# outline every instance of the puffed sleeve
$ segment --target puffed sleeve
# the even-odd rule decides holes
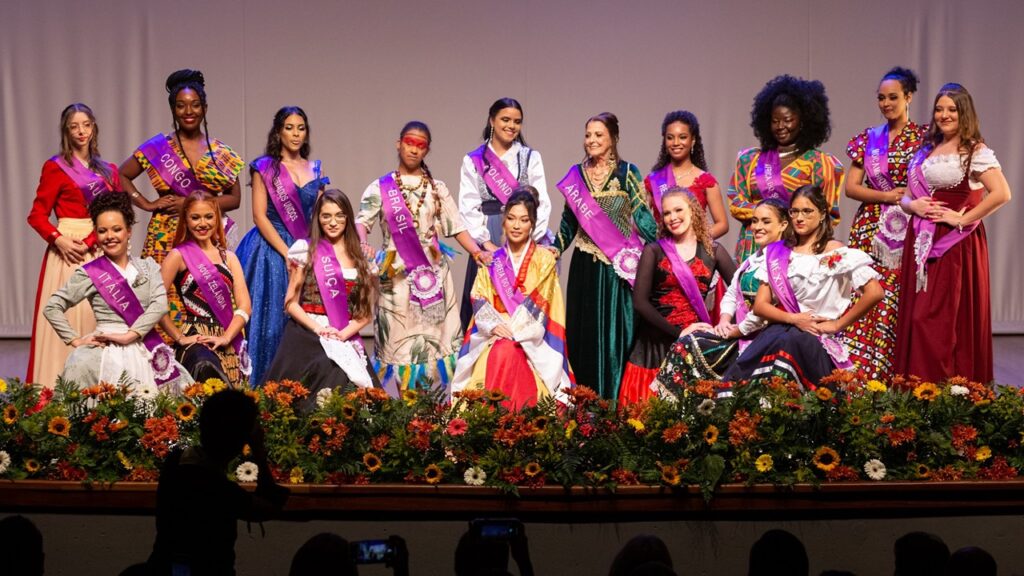
[[[309,256],[309,245],[307,239],[299,239],[289,247],[287,258],[290,263],[300,268],[304,268],[308,264]]]
[[[438,232],[445,237],[452,237],[467,229],[466,225],[459,211],[458,207],[446,185],[441,180],[435,180],[434,185],[435,192],[440,200],[440,212],[437,216]]]
[[[846,149],[847,156],[851,159],[851,162],[854,166],[863,167],[863,163],[867,142],[867,131],[865,130],[851,139],[848,143]]]
[[[357,223],[365,227],[367,232],[371,231],[381,216],[381,198],[380,181],[376,179],[367,186],[362,195],[360,203],[360,210],[356,219]]]
[[[552,205],[546,182],[546,176],[540,152],[531,149],[527,169],[528,183],[536,189],[538,193],[537,223],[533,235],[534,240],[539,242],[550,234],[549,228]]]
[[[872,280],[879,280],[880,276],[873,266],[874,262],[871,256],[860,250],[852,248],[841,248],[836,251],[841,253],[844,261],[843,270],[850,274],[852,286],[856,289],[859,289]]]
[[[91,291],[96,291],[93,283],[83,268],[79,267],[75,271],[65,285],[52,295],[47,302],[43,310],[43,314],[66,345],[80,336],[71,326],[66,317],[65,312],[88,297]]]
[[[481,193],[478,187],[480,179],[475,166],[470,156],[466,155],[463,160],[460,172],[460,184],[458,205],[467,229],[471,236],[480,244],[492,240],[486,225],[487,220],[482,211],[482,202]]]
[[[478,273],[472,287],[470,296],[474,313],[474,322],[477,330],[486,337],[490,337],[496,327],[505,324],[505,319],[492,304],[495,293],[489,273]]]
[[[971,161],[971,179],[976,181],[981,174],[990,169],[1001,167],[992,149],[987,147],[983,147],[975,151]]]
[[[737,157],[736,165],[727,190],[730,212],[733,217],[740,221],[749,221],[752,217],[755,203],[758,199],[754,198],[748,184],[749,174],[755,163],[755,156],[759,156],[759,150],[755,148],[740,151]]]
[[[641,192],[643,177],[637,166],[629,164],[627,169],[626,188],[630,196],[632,213],[634,224],[643,242],[654,242],[657,237],[657,225],[651,212],[645,194]]]

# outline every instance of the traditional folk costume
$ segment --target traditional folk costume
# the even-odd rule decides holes
[[[357,333],[348,341],[322,337],[290,318],[284,326],[284,336],[266,374],[268,382],[289,379],[303,382],[311,394],[299,402],[300,409],[307,412],[314,409],[317,391],[344,386],[351,383],[359,387],[373,387],[377,380],[362,344],[361,336]],[[360,279],[356,268],[342,268],[330,242],[321,239],[311,267],[309,261],[309,245],[307,240],[298,240],[289,248],[289,262],[306,270],[299,301],[301,307],[311,319],[321,326],[342,330],[349,324],[352,311],[361,291],[366,290],[365,279]]]
[[[108,163],[112,179],[109,183],[72,157],[70,165],[60,156],[55,156],[44,163],[39,184],[27,222],[49,245],[42,262],[35,299],[29,363],[26,380],[52,389],[72,350],[60,338],[43,316],[43,306],[48,298],[68,282],[79,265],[65,262],[52,244],[62,235],[82,241],[93,251],[96,247],[96,238],[88,210],[89,203],[98,193],[121,189],[116,165]],[[95,328],[95,318],[87,302],[70,308],[67,312],[67,320],[72,329],[79,333],[89,333]],[[56,213],[58,220],[56,227],[49,221],[51,211]],[[84,257],[87,261],[95,258],[95,253],[91,252]]]
[[[737,262],[742,263],[755,249],[749,223],[757,203],[766,198],[776,198],[788,205],[791,193],[805,185],[812,184],[821,187],[830,207],[830,215],[834,223],[839,221],[839,200],[843,189],[844,169],[839,160],[834,156],[816,149],[807,150],[783,169],[778,151],[749,148],[739,153],[728,191],[730,214],[741,223],[735,254]]]
[[[694,258],[686,263],[681,259],[671,238],[646,244],[640,262],[633,294],[633,303],[635,310],[635,342],[625,369],[618,397],[620,405],[642,401],[653,394],[651,387],[670,348],[685,328],[697,322],[714,323],[709,313],[705,300],[709,292],[713,276],[717,271],[729,282],[735,271],[735,264],[726,250],[716,243],[713,254],[709,254],[702,244],[698,244]]]
[[[810,312],[826,320],[839,319],[849,306],[853,292],[879,276],[873,269],[871,257],[859,250],[842,247],[819,254],[803,254],[792,251],[780,241],[765,247],[766,263],[756,273],[757,280],[770,284],[775,301],[788,313]],[[747,380],[778,375],[798,382],[807,389],[814,389],[822,378],[837,368],[853,368],[842,334],[814,336],[792,325],[778,323],[769,325],[760,332],[722,377],[728,381]]]
[[[620,161],[604,182],[591,182],[582,165],[573,166],[557,186],[566,199],[555,247],[562,254],[576,239],[576,249],[571,260],[568,284],[566,321],[568,356],[579,383],[592,388],[606,399],[617,399],[626,361],[633,342],[633,326],[632,286],[644,243],[654,239],[657,228],[641,191],[640,173],[635,165]]]
[[[176,194],[186,197],[193,192],[201,190],[215,196],[228,192],[234,184],[245,163],[238,154],[218,139],[210,138],[210,144],[213,154],[205,150],[195,167],[190,166],[173,133],[156,135],[139,146],[133,155],[149,178],[152,185],[159,195]],[[151,257],[158,263],[162,263],[165,256],[172,249],[179,218],[178,213],[154,212],[147,227],[147,233],[140,257]],[[171,317],[177,323],[181,322],[180,306],[180,295],[174,291],[168,291],[168,300]],[[225,231],[228,236],[228,246],[237,245],[239,233],[230,218],[225,218]]]
[[[548,229],[551,209],[551,203],[547,189],[544,168],[540,153],[518,142],[513,142],[512,146],[499,158],[488,141],[466,155],[462,161],[459,197],[459,209],[470,235],[482,246],[488,240],[497,245],[502,243],[503,208],[513,190],[520,185],[532,185],[538,192],[537,220],[533,235],[535,241],[550,244],[553,236]],[[478,269],[477,263],[470,261],[467,266],[460,316],[463,326],[467,326],[473,313],[470,294]]]
[[[175,276],[174,285],[182,299],[181,321],[178,325],[183,337],[198,335],[203,336],[222,336],[228,328],[234,316],[234,279],[227,262],[227,252],[221,249],[218,263],[211,262],[195,242],[189,241],[173,248],[181,254],[186,267]],[[178,348],[176,357],[198,382],[211,378],[218,378],[232,387],[247,386],[251,368],[247,350],[248,345],[240,331],[229,345],[212,350],[205,345],[197,342],[187,346]]]
[[[287,292],[288,272],[285,260],[263,236],[259,229],[254,227],[243,238],[236,252],[243,268],[252,303],[252,313],[245,332],[253,336],[249,350],[253,366],[251,382],[260,386],[281,342],[286,320],[283,304]],[[320,191],[331,181],[321,175],[321,165],[319,159],[311,162],[314,174],[314,179],[299,188],[291,178],[286,168],[266,155],[251,163],[252,176],[261,178],[267,192],[267,218],[286,245],[291,246],[297,241],[308,237],[313,207]]]
[[[983,222],[977,221],[960,229],[914,216],[905,241],[901,271],[903,287],[900,293],[894,371],[899,374],[914,374],[932,382],[959,375],[981,383],[993,381],[992,336],[988,245]],[[932,155],[925,159],[920,152],[910,165],[909,188],[914,199],[929,195],[953,211],[971,210],[981,202],[985,190],[979,179],[986,170],[1000,167],[993,151],[986,147],[975,151],[968,170],[964,171],[962,155]]]
[[[97,321],[96,332],[117,334],[133,331],[141,335],[141,339],[130,345],[80,346],[71,353],[61,375],[63,380],[73,382],[81,388],[89,387],[101,382],[117,383],[124,381],[141,393],[146,390],[155,392],[157,385],[177,393],[193,381],[187,371],[174,360],[174,353],[152,329],[167,311],[166,291],[161,277],[160,266],[151,259],[131,259],[123,270],[103,255],[77,269],[65,286],[50,297],[44,309],[44,314],[66,345],[83,334],[76,331],[65,317],[65,311],[85,300],[89,301]]]
[[[369,185],[363,193],[357,222],[369,231],[377,221],[382,223],[384,249],[379,260],[381,291],[375,323],[375,369],[385,388],[398,390],[449,386],[462,338],[457,297],[450,271],[449,257],[438,240],[439,236],[452,237],[466,229],[454,199],[443,182],[420,176],[402,176],[396,180],[395,174],[389,173]]]
[[[851,226],[849,246],[872,254],[884,293],[883,300],[849,328],[846,333],[853,363],[870,378],[887,381],[892,375],[892,345],[896,336],[897,305],[900,291],[900,269],[904,241],[909,224],[909,217],[898,204],[865,203],[860,205]],[[907,185],[907,167],[928,128],[911,122],[905,126],[890,144],[887,124],[870,128],[852,138],[847,147],[847,153],[853,164],[865,170],[865,186],[875,190],[888,191]]]

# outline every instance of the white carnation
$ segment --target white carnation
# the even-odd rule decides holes
[[[949,393],[954,396],[966,396],[969,394],[969,390],[967,387],[960,385],[954,385],[949,388]]]
[[[315,399],[317,407],[321,408],[328,402],[331,397],[333,393],[333,388],[321,388],[317,393]]]

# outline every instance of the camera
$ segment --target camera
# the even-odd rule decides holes
[[[396,551],[393,543],[388,540],[362,540],[351,543],[352,554],[357,564],[365,564],[390,563],[395,559]]]
[[[510,540],[520,536],[523,532],[523,525],[518,519],[512,518],[497,518],[495,519],[475,519],[470,522],[470,529],[476,532],[481,539],[500,540]]]

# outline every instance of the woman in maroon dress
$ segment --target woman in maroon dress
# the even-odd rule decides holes
[[[987,241],[982,220],[1010,200],[1011,192],[993,151],[984,145],[971,96],[963,86],[950,82],[940,89],[933,106],[933,121],[921,150],[911,163],[907,194],[901,202],[905,211],[913,216],[904,247],[901,274],[903,284],[900,295],[895,365],[895,373],[913,374],[932,381],[958,375],[986,384],[993,379],[989,262]]]

